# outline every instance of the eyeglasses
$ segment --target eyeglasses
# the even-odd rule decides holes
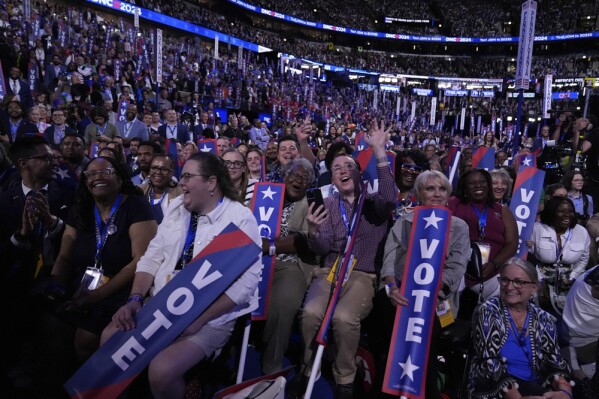
[[[357,169],[356,165],[350,162],[348,162],[342,165],[338,165],[334,166],[331,170],[332,174],[333,174],[337,175],[341,173],[345,170],[346,171],[351,172]]]
[[[151,173],[156,173],[167,174],[173,171],[172,170],[172,169],[166,167],[162,167],[152,166],[150,169]]]
[[[186,181],[187,181],[192,177],[196,177],[200,176],[205,178],[210,177],[205,175],[199,174],[185,173],[181,174],[179,181],[181,182]]]
[[[422,172],[422,168],[419,166],[414,164],[404,163],[401,166],[402,169],[406,172],[414,174],[419,174]]]
[[[301,183],[305,184],[309,184],[310,183],[310,179],[308,176],[297,173],[293,172],[295,173],[290,173],[287,175],[287,179],[291,182],[294,181],[298,181]]]
[[[523,286],[528,284],[535,285],[536,283],[531,281],[527,281],[519,279],[515,279],[513,280],[506,277],[499,276],[498,279],[500,286],[505,288],[509,286],[510,282],[513,284],[514,288],[519,289],[521,289]]]
[[[110,176],[116,173],[115,169],[109,168],[106,169],[98,170],[87,171],[83,172],[86,177],[86,178],[90,179],[95,178],[101,175],[104,176]]]
[[[241,167],[245,166],[245,163],[241,161],[230,161],[226,160],[225,159],[224,164],[227,168],[238,169],[243,168]]]
[[[27,157],[28,160],[33,159],[41,160],[50,163],[54,161],[57,162],[63,157],[47,154],[43,154],[45,155],[42,155]]]

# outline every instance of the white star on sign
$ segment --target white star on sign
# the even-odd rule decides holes
[[[414,380],[413,372],[419,369],[420,367],[413,364],[412,364],[410,355],[409,355],[405,363],[399,362],[398,364],[403,368],[402,373],[400,377],[400,379],[404,377],[404,376],[408,376],[413,382]]]
[[[61,180],[64,180],[68,178],[68,171],[63,169],[59,168],[56,174],[60,176]]]
[[[523,165],[527,166],[531,166],[531,159],[529,157],[525,157],[525,158],[522,163]]]
[[[273,195],[276,194],[276,191],[272,191],[270,187],[270,185],[267,189],[267,190],[262,191],[263,195],[263,199],[265,199],[267,197],[271,199],[272,200],[274,200]]]
[[[204,147],[200,148],[200,151],[205,152],[209,152],[212,150],[205,144],[204,143]]]
[[[433,226],[438,229],[438,227],[437,223],[445,219],[437,217],[436,218],[435,211],[433,210],[430,215],[431,216],[423,218],[427,223],[425,229],[429,227],[429,226]]]

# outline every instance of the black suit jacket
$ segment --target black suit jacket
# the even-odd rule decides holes
[[[180,123],[177,123],[177,140],[183,144],[183,145],[188,141],[190,140],[189,133],[187,126],[184,125]],[[162,138],[166,139],[167,125],[168,124],[165,124],[158,127],[158,133]]]
[[[17,130],[16,135],[16,139],[24,135],[37,134],[39,133],[37,126],[25,119],[22,119]],[[0,119],[0,135],[7,135],[9,139],[9,143],[12,144],[13,142],[13,138],[11,132],[9,119],[6,117]]]
[[[66,66],[62,65],[59,66],[59,74],[57,75],[53,64],[50,64],[45,67],[44,85],[47,90],[51,92],[55,89],[58,83],[58,78],[61,73],[66,73]]]
[[[52,145],[56,144],[60,144],[59,142],[55,142],[55,130],[56,130],[54,125],[50,125],[44,132],[44,135],[47,141]],[[63,135],[63,137],[70,134],[77,135],[78,133],[76,130],[66,125],[65,124],[65,129]]]
[[[34,281],[38,260],[42,250],[42,243],[41,239],[30,238],[31,249],[24,250],[14,245],[11,238],[16,231],[20,229],[25,201],[25,196],[22,189],[21,180],[0,195],[0,246],[1,262],[5,267],[0,268],[0,280],[2,288],[11,290],[16,289],[30,289]],[[47,198],[51,214],[63,220],[67,219],[75,200],[75,190],[53,179],[48,185]],[[58,254],[62,237],[62,231],[51,239],[51,254],[54,259]]]
[[[23,105],[25,113],[33,104],[33,100],[31,92],[28,83],[22,79],[19,79],[19,85],[20,85],[18,93],[14,93],[10,84],[11,80],[6,78],[5,84],[7,93],[11,94],[15,94],[19,96],[20,101]]]

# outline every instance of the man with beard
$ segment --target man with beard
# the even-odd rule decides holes
[[[15,94],[20,102],[28,109],[33,105],[33,98],[28,83],[21,78],[21,72],[18,67],[12,67],[9,74],[9,78],[6,83],[6,92],[9,94]]]
[[[117,121],[116,126],[118,131],[123,140],[124,147],[129,147],[132,138],[138,138],[144,141],[150,140],[147,127],[137,117],[137,106],[133,104],[128,104],[125,115],[126,119],[125,121]]]
[[[16,165],[20,177],[19,182],[0,195],[0,252],[3,266],[0,272],[0,311],[9,323],[4,323],[0,336],[3,342],[12,342],[0,350],[2,365],[11,369],[18,365],[27,366],[23,361],[35,346],[36,342],[36,333],[39,329],[39,303],[34,301],[31,295],[32,288],[49,275],[53,263],[59,251],[65,220],[74,202],[74,190],[55,179],[58,160],[43,137],[35,136],[24,136],[15,141],[10,150],[11,161]],[[33,370],[22,370],[29,373],[34,376]]]
[[[76,134],[66,134],[60,144],[60,149],[62,153],[64,161],[77,177],[80,176],[84,168],[91,160],[84,154],[84,144],[82,139]],[[58,173],[61,173],[60,169]]]
[[[133,184],[138,185],[149,182],[149,176],[152,160],[155,154],[163,153],[162,148],[156,144],[148,141],[144,141],[139,144],[137,151],[137,161],[138,169],[139,173],[131,178]]]
[[[23,107],[21,102],[12,99],[7,106],[7,112],[8,118],[4,119],[0,127],[0,143],[7,143],[11,144],[19,137],[30,134],[34,135],[38,133],[38,127],[23,118]]]
[[[268,173],[269,172],[278,164],[277,160],[278,148],[278,144],[276,141],[272,141],[267,145],[265,153],[266,168]]]

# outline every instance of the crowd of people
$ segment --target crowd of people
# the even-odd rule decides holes
[[[521,1],[505,0],[485,4],[475,0],[457,3],[451,2],[424,0],[418,1],[348,2],[341,11],[334,0],[308,0],[298,3],[287,1],[257,0],[247,2],[265,8],[311,21],[364,30],[397,33],[408,33],[400,30],[407,25],[402,24],[398,32],[394,31],[393,25],[383,23],[385,17],[431,21],[427,24],[412,24],[408,27],[419,34],[429,34],[428,28],[432,26],[438,29],[438,33],[449,36],[474,37],[494,37],[513,36],[520,24]],[[580,33],[594,30],[594,25],[583,24],[584,20],[588,15],[596,18],[598,7],[595,1],[583,1],[576,7],[568,7],[568,1],[539,1],[537,21],[535,33],[543,35],[561,33]]]
[[[438,302],[446,303],[456,317],[473,323],[473,347],[468,389],[472,397],[511,398],[534,395],[561,399],[590,397],[599,390],[599,372],[595,371],[599,322],[599,255],[596,244],[599,233],[599,124],[595,117],[563,113],[546,124],[530,124],[514,151],[515,126],[507,122],[515,115],[516,101],[505,99],[444,99],[431,126],[431,98],[359,89],[356,84],[312,83],[308,76],[281,70],[277,58],[241,52],[222,43],[217,60],[211,47],[197,38],[165,33],[162,85],[157,87],[145,49],[151,48],[151,34],[111,16],[91,10],[37,2],[33,7],[41,22],[33,38],[15,22],[4,26],[7,52],[2,53],[6,92],[0,111],[0,250],[3,266],[0,275],[0,305],[7,322],[1,333],[0,377],[3,391],[12,397],[62,397],[64,381],[116,332],[136,329],[136,314],[230,223],[237,225],[260,249],[243,254],[250,260],[265,254],[276,257],[268,317],[255,340],[264,375],[280,371],[287,361],[299,365],[286,394],[302,398],[314,359],[314,338],[324,316],[336,264],[353,233],[355,262],[331,322],[331,368],[336,398],[352,398],[358,368],[354,354],[366,335],[380,376],[366,396],[379,397],[396,307],[409,304],[400,291],[415,206],[447,206],[453,213]],[[253,263],[209,308],[153,359],[140,386],[157,398],[184,397],[190,369],[225,346],[234,332],[236,319],[257,308],[256,290],[262,264]],[[528,262],[515,257],[520,231],[509,207],[520,156],[537,152],[539,167],[547,167],[544,193],[528,248]],[[259,181],[285,184],[279,236],[273,242],[263,237],[249,208]],[[443,328],[435,315],[426,384],[427,399],[458,389],[458,380],[438,386],[437,351]],[[359,144],[371,147],[379,186],[368,194],[362,189],[361,166],[353,155]],[[495,150],[494,171],[472,168],[473,154],[480,146]],[[448,178],[450,153],[455,146],[462,148],[455,190]],[[19,1],[4,1],[1,15],[14,22],[23,20]],[[187,2],[154,3],[163,12],[176,10],[187,15]],[[523,113],[534,118],[540,113],[539,102],[527,102]],[[553,151],[555,142],[572,144],[572,155]],[[323,204],[307,200],[309,189],[321,189]],[[300,351],[288,350],[295,331],[301,338]],[[477,116],[492,116],[496,120],[476,128]],[[465,299],[474,294],[486,302],[476,308]],[[202,152],[203,140],[214,140],[214,152]],[[459,113],[468,108],[465,126],[460,128]],[[258,118],[260,110],[270,114],[271,121]],[[480,269],[469,269],[474,256]],[[38,67],[31,81],[30,67]],[[65,20],[74,22],[63,30]]]

